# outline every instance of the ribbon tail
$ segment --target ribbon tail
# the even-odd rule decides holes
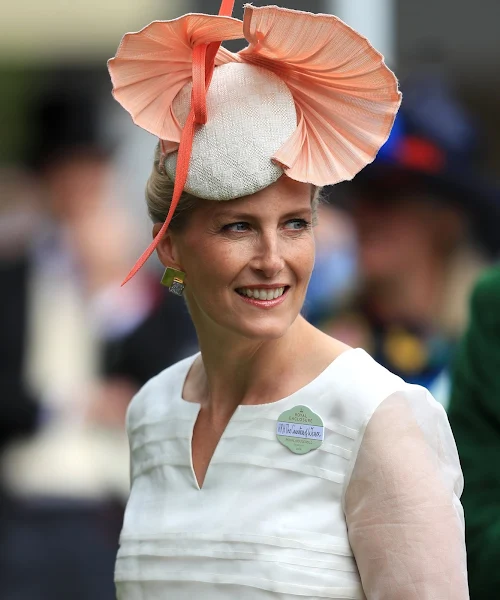
[[[163,238],[170,224],[185,186],[187,180],[196,124],[203,124],[207,122],[206,99],[206,92],[210,84],[215,66],[215,58],[222,42],[214,42],[210,44],[195,47],[193,51],[193,81],[192,106],[183,130],[179,146],[176,173],[173,196],[166,220],[150,245],[140,257],[120,286],[124,286],[142,267],[156,249]],[[222,0],[219,16],[232,16],[235,0]],[[163,140],[160,140],[162,155],[165,151]]]
[[[193,108],[191,109],[182,134],[178,157],[177,168],[177,174],[171,203],[167,217],[160,230],[148,248],[143,253],[137,261],[132,269],[120,286],[124,286],[139,271],[156,249],[158,245],[163,238],[173,217],[184,188],[187,179],[188,169],[192,148],[195,124],[195,116]]]

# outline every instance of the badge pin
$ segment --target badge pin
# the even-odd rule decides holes
[[[284,412],[279,416],[276,429],[277,438],[280,443],[296,454],[305,454],[320,447],[324,439],[324,426],[321,417],[306,406],[299,405]]]

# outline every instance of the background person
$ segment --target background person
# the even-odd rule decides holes
[[[500,268],[496,266],[483,274],[474,289],[470,306],[470,321],[466,332],[461,341],[454,366],[452,392],[449,410],[449,417],[456,439],[466,483],[463,499],[465,514],[468,564],[471,599],[484,600],[494,597],[500,582],[497,566],[500,560],[500,476],[498,466],[500,459],[500,321],[499,315],[500,297]]]
[[[352,218],[358,244],[357,251],[358,282],[350,295],[323,311],[323,318],[316,316],[315,321],[322,329],[350,344],[362,346],[382,364],[409,382],[426,386],[446,407],[449,396],[449,367],[457,341],[465,327],[467,300],[474,282],[482,269],[499,252],[500,203],[495,189],[482,178],[476,165],[479,141],[471,119],[457,104],[450,91],[439,78],[422,78],[403,84],[404,103],[388,142],[381,150],[375,162],[364,169],[354,181],[334,188],[327,194],[331,201],[345,207]]]
[[[114,212],[109,193],[112,173],[109,148],[98,138],[98,116],[93,97],[69,88],[68,79],[64,88],[56,87],[35,102],[31,125],[31,169],[2,174],[2,223],[5,228],[0,246],[0,267],[3,273],[0,318],[0,393],[1,399],[0,428],[3,432],[0,480],[5,500],[0,516],[0,597],[5,600],[111,600],[114,596],[112,569],[128,486],[127,443],[123,430],[126,407],[137,388],[122,380],[101,377],[101,349],[111,326],[129,319],[137,292],[132,287],[110,311],[101,305],[102,292],[110,285],[117,287],[117,276],[125,268],[124,252],[114,250],[130,237],[123,215]]]

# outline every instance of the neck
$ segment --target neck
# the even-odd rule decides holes
[[[299,316],[288,330],[285,335],[278,339],[266,341],[256,341],[229,334],[227,332],[216,334],[198,330],[202,360],[195,366],[193,376],[193,394],[201,404],[212,412],[230,416],[239,404],[261,404],[275,401],[290,394],[306,383],[310,372],[316,368],[318,374],[335,358],[334,351],[318,353],[324,362],[318,361],[318,354],[306,353],[305,348],[318,347],[318,344],[326,346],[324,336]],[[330,344],[334,341],[328,338]]]

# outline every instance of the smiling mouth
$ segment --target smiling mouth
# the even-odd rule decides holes
[[[284,287],[270,288],[237,288],[236,292],[241,296],[255,300],[266,301],[277,299],[284,295],[284,294],[289,288],[289,286],[282,286]]]

